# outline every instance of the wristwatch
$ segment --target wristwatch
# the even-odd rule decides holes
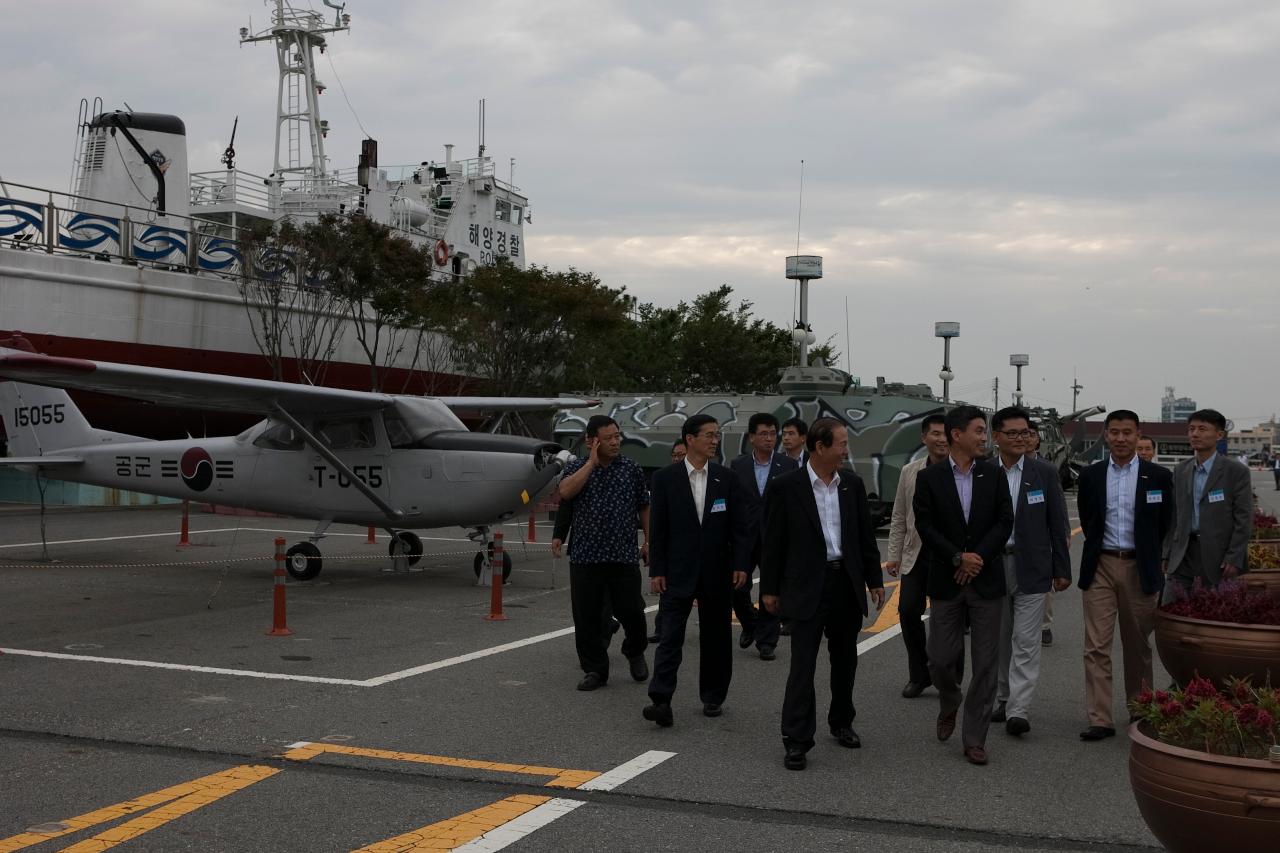
[[[957,551],[953,556],[952,561],[953,567],[959,568],[961,564],[962,560],[962,552]]]

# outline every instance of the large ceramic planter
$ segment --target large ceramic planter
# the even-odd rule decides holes
[[[1245,585],[1248,592],[1253,593],[1280,593],[1280,570],[1252,570],[1243,574],[1239,578]]]
[[[1280,684],[1280,626],[1241,624],[1210,621],[1177,616],[1158,610],[1155,631],[1156,645],[1163,665],[1178,684],[1188,684],[1196,673],[1225,688],[1228,677],[1244,678],[1251,677],[1254,685],[1266,684],[1269,672],[1274,684]]]
[[[1130,727],[1131,750],[1129,762],[1130,780],[1138,807],[1151,832],[1172,853],[1202,853],[1219,849],[1233,853],[1276,853],[1280,839],[1280,765],[1269,761],[1218,756],[1164,744],[1142,733],[1136,724]]]

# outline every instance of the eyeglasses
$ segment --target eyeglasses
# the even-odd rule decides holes
[[[1002,434],[1011,438],[1028,438],[1034,434],[1033,431],[1026,429],[1021,430],[1001,430]]]

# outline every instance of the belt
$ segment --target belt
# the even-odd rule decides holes
[[[1121,559],[1136,559],[1137,553],[1135,549],[1122,550],[1118,549],[1107,549],[1103,548],[1100,553],[1109,556]]]
[[[835,560],[829,560],[825,563],[828,570],[843,570],[843,559],[837,559]]]

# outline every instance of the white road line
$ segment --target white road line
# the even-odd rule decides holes
[[[579,786],[576,790],[591,790],[608,791],[616,788],[676,755],[672,752],[652,750],[622,764]]]
[[[572,634],[574,630],[573,626],[461,655],[372,678],[358,683],[362,686],[373,687],[449,667]]]
[[[554,798],[473,840],[454,849],[458,853],[491,853],[505,848],[521,840],[542,827],[586,804],[584,801],[561,798]]]
[[[500,850],[524,838],[536,830],[586,804],[584,801],[561,798],[556,798],[549,801],[474,840],[454,849],[471,853],[489,853]],[[647,752],[579,786],[577,790],[609,791],[613,790],[676,755],[676,753],[655,750]]]
[[[294,681],[353,686],[368,686],[365,682],[357,680],[222,668],[129,659],[122,659],[7,648],[0,648],[3,654],[93,663],[102,663],[149,668],[257,678],[261,679]]]

